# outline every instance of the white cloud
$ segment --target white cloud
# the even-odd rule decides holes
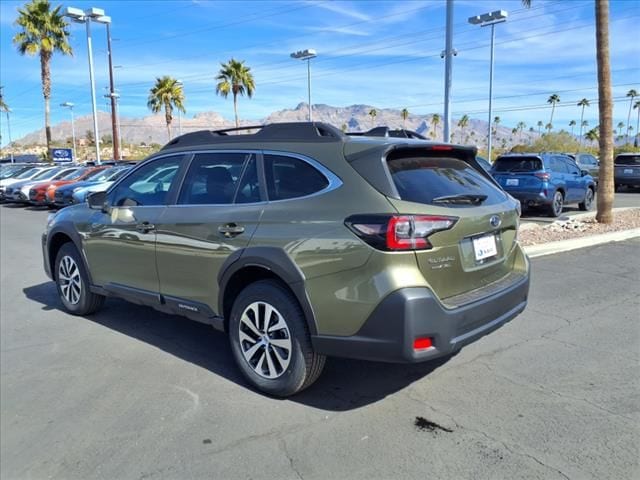
[[[343,2],[331,1],[326,1],[318,3],[313,2],[316,7],[327,10],[331,12],[359,20],[369,21],[373,20],[371,16],[361,12],[354,8],[350,7],[347,3]]]

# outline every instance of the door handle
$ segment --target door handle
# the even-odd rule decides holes
[[[152,224],[146,221],[136,225],[136,230],[141,233],[148,233],[151,231],[155,230],[155,225]]]
[[[233,223],[229,223],[218,227],[218,231],[228,238],[236,236],[241,234],[246,230],[243,226]]]

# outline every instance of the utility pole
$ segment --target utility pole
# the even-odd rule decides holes
[[[106,23],[107,39],[107,45],[109,69],[110,87],[110,91],[109,95],[111,104],[112,139],[113,147],[113,154],[114,160],[121,160],[120,144],[120,140],[117,116],[117,95],[115,91],[113,68],[113,59],[111,43],[110,27],[110,23]]]
[[[445,67],[444,120],[444,135],[443,142],[450,142],[450,125],[451,121],[450,114],[450,94],[452,79],[452,57],[458,53],[453,48],[453,0],[447,0],[446,9],[446,41],[444,54],[445,62]]]

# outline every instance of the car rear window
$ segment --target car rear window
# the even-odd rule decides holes
[[[505,200],[505,194],[478,171],[462,160],[443,157],[405,157],[393,159],[388,159],[387,164],[394,183],[402,200],[426,204],[445,206],[469,206],[479,204],[487,205],[499,203]]]
[[[541,159],[535,157],[507,157],[503,158],[499,158],[494,162],[492,170],[495,172],[531,172],[540,170],[543,168]]]
[[[640,166],[640,155],[620,155],[615,158],[614,164],[618,165],[631,165]]]

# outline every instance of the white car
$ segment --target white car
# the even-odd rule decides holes
[[[0,180],[0,199],[4,200],[4,197],[6,188],[16,183],[32,179],[38,175],[42,172],[52,168],[53,167],[47,166],[39,166],[31,169],[27,170],[16,176]]]
[[[7,187],[5,191],[6,200],[17,202],[28,203],[30,189],[35,185],[46,182],[58,180],[76,170],[79,167],[54,167],[43,171],[29,180],[24,180]]]

